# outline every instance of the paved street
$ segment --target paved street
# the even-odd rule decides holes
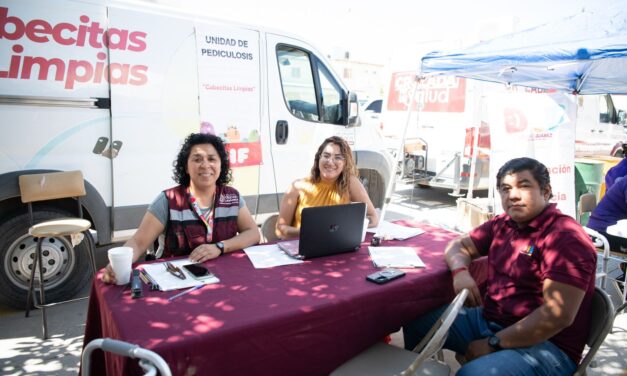
[[[0,307],[0,374],[10,376],[35,375],[76,375],[78,371],[86,313],[87,299],[77,302],[54,307],[48,310],[48,325],[51,339],[41,341],[41,319],[40,312],[34,311],[29,318],[25,318],[23,313]],[[404,219],[415,219],[422,220],[455,230],[455,219],[457,218],[456,199],[445,192],[432,189],[412,189],[411,186],[399,183],[393,201],[385,215],[387,220]],[[627,314],[623,314],[618,317],[614,334],[609,336],[597,356],[597,368],[591,369],[588,375],[627,375],[627,351]],[[100,248],[97,253],[97,261],[99,269],[106,264],[106,248]],[[402,337],[397,332],[393,337],[394,344],[402,344]],[[85,296],[89,291],[87,285],[83,292]],[[447,353],[447,359],[452,359],[451,355]]]

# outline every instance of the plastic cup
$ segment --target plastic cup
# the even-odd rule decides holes
[[[128,284],[130,280],[131,273],[132,267],[133,249],[130,247],[115,247],[108,250],[108,258],[116,277],[116,284],[119,285]]]

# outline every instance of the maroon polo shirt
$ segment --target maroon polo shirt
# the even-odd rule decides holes
[[[590,307],[594,291],[596,267],[596,251],[588,236],[579,224],[571,217],[563,214],[556,208],[556,204],[550,204],[524,228],[519,229],[509,215],[504,213],[483,224],[469,233],[470,237],[480,253],[488,256],[488,271],[487,288],[484,298],[484,318],[506,327],[512,325],[543,304],[543,280],[549,279],[570,285],[587,291],[573,324],[549,339],[563,351],[578,365],[588,335],[590,318]]]

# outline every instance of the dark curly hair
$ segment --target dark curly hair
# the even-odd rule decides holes
[[[201,144],[210,144],[216,149],[221,161],[221,170],[218,178],[216,184],[221,186],[226,185],[231,181],[232,177],[228,155],[223,141],[217,136],[209,134],[196,133],[192,133],[185,139],[176,159],[173,163],[173,180],[179,184],[187,187],[190,183],[190,177],[186,170],[188,160],[193,146]]]

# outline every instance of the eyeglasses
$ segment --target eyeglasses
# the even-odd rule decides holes
[[[171,263],[169,262],[165,262],[165,267],[168,272],[174,276],[180,279],[186,279],[186,277],[180,268],[179,268],[175,266]]]
[[[339,155],[333,155],[325,153],[324,152],[321,156],[321,160],[322,160],[327,162],[332,161],[335,163],[344,162],[345,160],[344,156],[337,154]]]

